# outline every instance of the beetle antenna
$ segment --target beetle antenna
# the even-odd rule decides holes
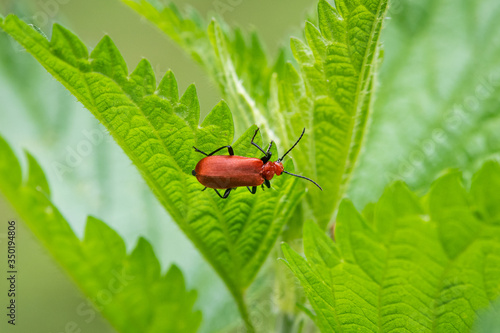
[[[281,157],[277,160],[277,162],[281,162],[288,153],[297,145],[303,136],[305,132],[305,128],[304,128],[302,133],[299,138],[291,148]]]
[[[287,172],[288,171],[284,171],[282,172],[290,175],[295,176],[299,178],[305,179],[311,182],[317,186],[320,190],[323,190],[320,185],[316,183],[316,182],[309,178],[302,176]]]

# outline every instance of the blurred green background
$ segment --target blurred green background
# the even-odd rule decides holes
[[[485,159],[498,158],[500,150],[500,33],[500,2],[492,0],[400,0],[392,2],[382,39],[385,52],[380,74],[372,124],[364,151],[350,187],[349,195],[359,209],[379,197],[387,183],[395,179],[403,179],[413,189],[423,194],[442,169],[457,167],[465,171],[466,179]],[[183,270],[189,288],[198,289],[197,308],[203,311],[202,332],[237,332],[238,317],[229,294],[219,279],[156,201],[133,165],[87,110],[15,42],[0,32],[0,131],[21,157],[22,149],[28,149],[36,157],[47,174],[55,203],[70,222],[78,235],[82,236],[86,215],[93,215],[105,221],[121,235],[131,250],[140,235],[151,241],[164,269],[174,262]],[[159,79],[169,68],[174,71],[182,91],[191,83],[196,83],[203,117],[220,99],[220,93],[203,71],[184,53],[155,28],[118,0],[39,0],[0,0],[0,14],[14,13],[38,26],[49,35],[53,21],[60,23],[75,32],[90,49],[106,34],[110,35],[123,55],[131,71],[143,56],[149,59]],[[20,229],[22,270],[18,332],[64,332],[67,321],[75,321],[84,332],[109,332],[113,330],[101,318],[88,324],[74,311],[84,298],[25,229]],[[192,0],[188,3],[206,16],[219,13],[229,24],[259,31],[271,55],[281,46],[288,48],[289,35],[302,37],[301,28],[306,17],[313,17],[315,1]],[[273,298],[264,267],[251,292],[251,305]],[[16,215],[3,203],[0,207],[0,218],[4,220]],[[274,314],[279,310],[271,306],[262,307]],[[61,171],[60,166],[69,164],[71,168]],[[187,2],[175,1],[182,9]]]

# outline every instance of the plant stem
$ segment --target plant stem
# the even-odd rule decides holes
[[[231,292],[236,302],[241,316],[245,324],[246,330],[247,328],[247,333],[255,333],[255,329],[251,321],[250,316],[248,312],[247,306],[244,299],[243,293],[234,291],[232,290]]]

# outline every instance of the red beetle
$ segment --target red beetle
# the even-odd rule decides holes
[[[259,130],[257,128],[251,141],[251,144],[258,148],[265,155],[261,159],[236,156],[231,146],[223,146],[208,154],[194,147],[196,151],[207,156],[199,161],[192,173],[201,184],[205,186],[204,191],[207,187],[214,189],[217,194],[223,199],[227,198],[232,190],[238,187],[246,186],[251,193],[256,194],[257,186],[261,185],[264,190],[264,184],[269,188],[271,187],[270,182],[274,175],[279,176],[284,173],[311,181],[322,190],[318,184],[309,178],[284,171],[282,160],[299,142],[304,134],[305,128],[295,144],[280,158],[275,162],[270,161],[272,153],[270,152],[273,142],[269,144],[267,151],[265,151],[253,141]],[[212,155],[225,148],[228,148],[229,156]],[[216,189],[226,189],[223,197]]]

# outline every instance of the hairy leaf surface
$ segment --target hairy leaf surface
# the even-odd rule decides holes
[[[491,192],[492,185],[495,189],[500,184],[486,184],[487,179],[500,179],[500,165],[496,162],[489,162],[477,173],[469,193],[461,183],[461,175],[457,172],[452,172],[435,181],[429,194],[422,200],[409,191],[403,183],[398,182],[387,188],[378,203],[364,216],[358,213],[350,201],[346,200],[340,206],[335,234],[336,242],[332,242],[314,223],[307,223],[304,228],[304,245],[306,260],[285,244],[283,248],[287,264],[300,281],[316,314],[315,321],[322,332],[362,331],[371,332],[407,331],[412,332],[466,332],[472,329],[478,313],[487,307],[500,296],[500,228],[496,213],[500,196]]]
[[[176,266],[171,266],[166,274],[161,273],[160,265],[150,244],[144,239],[140,238],[134,250],[127,255],[124,240],[103,222],[93,217],[88,218],[83,241],[78,239],[66,220],[50,200],[50,190],[44,174],[38,163],[31,155],[27,153],[28,169],[27,178],[23,182],[21,168],[18,160],[6,142],[0,136],[0,191],[9,201],[31,230],[82,290],[94,305],[118,332],[176,332],[183,333],[196,332],[200,326],[202,317],[200,311],[193,311],[193,306],[197,296],[195,290],[187,291],[182,273]]]
[[[334,7],[324,0],[320,0],[318,6],[318,27],[306,21],[305,34],[307,44],[296,38],[291,38],[291,47],[300,68],[298,73],[291,65],[287,66],[284,76],[276,83],[275,104],[280,117],[279,122],[285,129],[287,145],[291,143],[304,125],[311,130],[305,141],[295,154],[298,167],[303,173],[316,179],[325,189],[324,193],[310,191],[307,196],[307,200],[320,226],[324,228],[330,221],[339,201],[345,193],[365,137],[374,91],[374,83],[379,57],[379,37],[388,2],[381,0],[336,1]]]

